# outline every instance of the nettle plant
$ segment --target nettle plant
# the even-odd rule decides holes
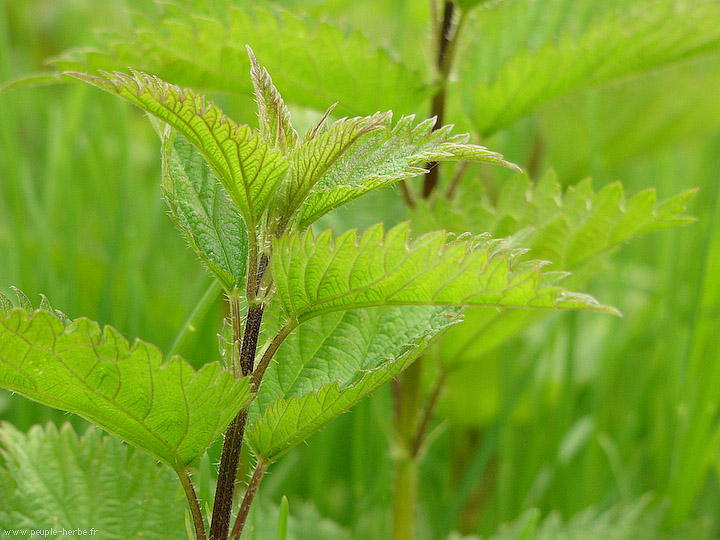
[[[288,110],[268,75],[250,52],[252,77],[259,113],[259,130],[237,124],[202,96],[142,73],[68,74],[134,103],[152,115],[162,140],[163,189],[174,223],[225,291],[230,315],[220,337],[224,362],[209,362],[196,371],[181,357],[163,358],[158,348],[139,340],[131,344],[115,330],[84,319],[70,320],[44,299],[37,311],[19,290],[17,307],[0,295],[0,386],[39,402],[80,415],[171,467],[180,480],[189,505],[188,534],[199,539],[239,539],[264,473],[274,461],[370,393],[402,372],[442,333],[460,320],[465,306],[484,307],[493,313],[505,308],[617,312],[586,295],[570,292],[557,285],[564,272],[542,270],[543,262],[525,259],[517,238],[507,241],[479,235],[432,232],[413,238],[407,222],[386,230],[380,223],[359,234],[353,230],[335,237],[332,230],[313,232],[309,227],[321,216],[373,190],[425,173],[424,164],[460,160],[516,167],[484,147],[468,143],[467,135],[453,135],[448,125],[434,129],[434,119],[417,123],[409,116],[393,122],[390,112],[329,122],[330,111],[302,137],[293,128]],[[213,442],[225,433],[212,511],[198,502],[190,471]],[[239,456],[246,441],[257,462],[239,507],[235,503]],[[51,448],[71,436],[66,429],[48,435]],[[96,434],[74,444],[92,453]],[[110,463],[124,463],[115,446],[109,445]],[[23,437],[6,429],[3,436],[6,445]],[[29,456],[21,451],[13,458],[18,467]]]

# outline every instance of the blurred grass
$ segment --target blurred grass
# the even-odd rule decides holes
[[[587,507],[631,504],[650,491],[665,511],[664,531],[692,529],[691,539],[720,536],[719,424],[720,388],[720,214],[717,185],[720,178],[720,96],[717,91],[719,57],[708,56],[555,102],[483,143],[522,164],[539,148],[539,172],[552,165],[566,185],[591,174],[597,187],[620,178],[630,193],[656,185],[662,198],[696,185],[701,190],[692,210],[699,223],[644,238],[618,253],[593,282],[591,293],[625,312],[622,321],[574,314],[541,323],[516,342],[454,375],[440,409],[441,424],[422,466],[420,540],[445,537],[452,529],[488,536],[532,506],[569,517]],[[65,85],[11,91],[0,96],[0,289],[15,285],[35,300],[41,292],[71,317],[87,316],[168,349],[210,282],[167,218],[159,187],[159,144],[147,121],[132,107],[81,85]],[[391,414],[389,390],[383,389],[275,465],[262,488],[262,497],[277,503],[284,494],[293,502],[311,500],[322,514],[352,530],[355,538],[386,538],[392,474],[389,443]],[[0,81],[41,69],[43,60],[69,47],[92,43],[92,28],[126,24],[125,7],[152,9],[150,2],[70,0],[65,2],[6,0],[0,4]],[[420,66],[427,51],[427,3],[318,1],[280,3],[358,28]],[[0,393],[0,416],[25,430],[30,424],[61,418],[61,414]],[[398,195],[389,190],[334,217],[328,224],[371,223],[374,209],[398,217]],[[215,334],[224,308],[218,301],[195,337],[181,351],[198,364],[217,354]]]

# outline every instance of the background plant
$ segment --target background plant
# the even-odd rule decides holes
[[[691,511],[702,515],[703,509],[692,509],[702,486],[713,485],[705,471],[712,470],[712,460],[696,460],[700,447],[711,456],[712,438],[706,435],[714,424],[707,405],[713,403],[712,377],[693,375],[705,372],[689,366],[709,365],[707,352],[712,350],[712,324],[705,314],[712,313],[713,300],[702,279],[683,279],[682,276],[695,276],[701,267],[712,268],[711,220],[707,220],[713,200],[713,189],[702,189],[700,200],[694,212],[701,218],[701,225],[678,233],[699,239],[688,241],[687,236],[671,236],[676,245],[663,244],[655,237],[634,245],[632,263],[615,258],[618,279],[628,280],[635,275],[633,305],[641,312],[646,309],[647,316],[635,315],[639,323],[623,333],[599,327],[597,321],[585,323],[582,316],[551,330],[538,330],[537,335],[555,335],[550,343],[530,336],[518,345],[506,345],[498,358],[525,358],[524,363],[474,362],[449,377],[450,389],[440,407],[442,416],[451,416],[455,427],[443,433],[429,449],[428,459],[435,465],[446,462],[445,456],[452,455],[462,458],[464,477],[439,475],[431,478],[433,490],[420,490],[428,497],[443,493],[459,507],[465,504],[468,511],[449,512],[448,522],[434,517],[428,520],[441,531],[454,526],[473,528],[477,519],[477,497],[483,493],[483,530],[492,530],[498,521],[510,519],[528,504],[538,504],[545,509],[559,508],[570,514],[588,504],[616,500],[632,500],[648,489],[670,494],[670,507],[678,514],[667,522],[678,524],[685,522]],[[495,140],[486,142],[521,163],[540,163],[527,169],[543,171],[548,163],[554,165],[562,182],[568,184],[591,171],[598,187],[617,177],[625,179],[631,194],[656,183],[664,196],[674,195],[680,188],[672,186],[676,179],[692,176],[695,180],[684,185],[711,186],[713,139],[708,138],[698,145],[698,137],[713,131],[718,123],[713,102],[703,89],[711,85],[715,73],[713,55],[706,55],[714,43],[711,35],[704,45],[691,52],[707,52],[704,56],[644,77],[636,77],[602,90],[586,90],[569,100],[546,106],[527,120],[494,135]],[[565,28],[568,42],[577,42],[585,34],[607,36],[606,30],[613,20],[647,4],[610,4],[604,14],[581,3],[557,6],[557,10],[545,11],[543,16],[509,1],[495,10],[475,12],[465,23],[465,40],[486,37],[482,47],[473,47],[461,39],[456,57],[458,73],[462,73],[471,52],[482,51],[485,70],[470,69],[469,73],[482,73],[490,79],[503,58],[513,58],[513,51],[528,43],[526,36],[531,28],[533,36],[528,54],[542,49],[542,44],[551,42],[559,27]],[[337,468],[337,479],[328,481],[337,487],[337,493],[325,488],[326,475],[300,489],[297,498],[310,497],[328,514],[345,523],[353,523],[359,532],[384,520],[368,518],[367,506],[360,494],[365,493],[368,500],[382,500],[383,484],[376,474],[367,478],[361,471],[373,468],[373,457],[384,454],[385,440],[362,422],[362,416],[376,414],[382,419],[383,397],[366,404],[319,436],[332,442],[345,429],[359,442],[349,469]],[[416,36],[428,19],[423,6],[416,12],[408,8],[393,34],[406,62],[422,69],[425,60],[417,57],[418,47],[406,36]],[[464,87],[471,87],[467,77],[459,76],[451,86],[448,119],[462,125],[467,121],[458,112],[462,107],[457,103]],[[381,11],[347,14],[347,6],[338,4],[337,10],[371,36],[380,28],[372,17],[383,15]],[[646,385],[622,385],[623,377],[637,376],[638,364],[626,366],[620,359],[637,356],[652,359],[644,364]],[[669,306],[647,288],[651,274],[664,281],[656,290],[675,291]],[[667,17],[636,19],[628,26],[651,35],[651,21],[668,21]],[[683,37],[688,37],[690,27],[700,32],[714,27],[696,24],[700,19],[688,17],[686,26],[676,25]],[[289,485],[301,485],[293,479],[304,467],[293,472],[288,464],[289,472],[284,481],[278,480],[277,489],[291,494]],[[316,460],[322,470],[322,460],[334,460],[332,452],[322,456],[309,450],[306,457],[293,453],[288,458]],[[572,488],[577,478],[598,480],[594,489],[584,489],[580,497]],[[539,430],[529,451],[527,433],[533,433],[532,425],[543,426],[551,425],[556,429],[550,437],[545,430]],[[516,396],[518,384],[530,390],[520,402],[500,398],[504,391]],[[627,314],[626,285],[617,284],[617,303]],[[689,418],[677,418],[675,405],[680,401],[691,403]],[[594,352],[603,344],[602,335],[622,336],[623,340],[605,340],[612,353]],[[486,382],[483,393],[472,387],[464,391],[461,382],[470,380]],[[349,505],[334,506],[343,492],[357,502],[356,511]],[[482,470],[491,471],[485,478],[498,478],[492,490],[480,481]],[[687,350],[694,350],[694,360],[686,369],[675,359],[688,357]],[[582,89],[610,80],[607,76],[590,81],[584,75]],[[624,411],[639,410],[635,423],[626,424]],[[3,283],[16,282],[30,292],[49,289],[45,287],[29,287],[15,278]],[[548,365],[562,373],[564,365],[575,365],[576,369],[567,371],[564,377],[557,377]],[[650,258],[660,259],[644,265],[637,256],[646,250]],[[158,332],[156,324],[143,333],[123,330],[130,335],[148,336],[148,332]],[[252,109],[242,105],[243,97],[231,97],[228,102],[237,102],[239,111]],[[52,190],[43,203],[51,206],[59,203]],[[692,257],[662,257],[662,253],[686,253],[693,253]],[[492,181],[486,173],[483,184],[492,195]],[[621,102],[624,114],[604,114],[605,109],[615,111]],[[543,102],[547,97],[570,92],[573,88],[557,93],[541,93]],[[684,466],[670,470],[673,455]],[[707,388],[694,393],[695,381],[701,381]],[[195,300],[188,297],[184,313],[189,313]],[[73,295],[72,301],[62,305],[67,311],[81,295]],[[317,8],[331,14],[334,8],[326,3]],[[175,308],[158,311],[176,314],[179,323],[182,316]],[[673,51],[678,39],[666,42],[666,50]],[[156,205],[157,224],[161,223],[162,205]],[[124,300],[113,317],[123,318]],[[116,187],[99,180],[97,188],[106,189]],[[132,319],[149,316],[130,309]],[[29,235],[19,215],[18,230]],[[604,382],[599,385],[588,385],[591,376]],[[468,31],[469,25],[479,25],[484,32]],[[503,17],[512,18],[515,24],[499,24]],[[568,137],[566,133],[588,133],[585,137]],[[202,283],[193,294],[200,298],[204,287]],[[506,51],[501,53],[492,43],[502,43]],[[23,272],[27,280],[42,273]],[[514,37],[493,38],[502,31]],[[426,510],[445,505],[422,504]],[[445,491],[437,489],[439,479],[447,487]],[[652,433],[653,444],[647,444],[647,432]],[[341,478],[355,478],[350,487]],[[384,107],[371,105],[368,114]],[[152,41],[152,34],[138,33],[142,37]],[[467,377],[473,371],[479,372],[483,377]],[[617,60],[616,65],[628,65],[627,59]],[[169,332],[165,340],[169,345],[174,339]],[[31,268],[51,268],[47,265],[34,264]],[[617,55],[598,55],[611,61]],[[659,3],[654,3],[661,14],[665,8]],[[358,88],[360,78],[347,88]],[[505,412],[499,409],[500,402],[507,403]],[[558,59],[546,52],[551,64]],[[487,396],[486,401],[478,401],[477,394]],[[469,391],[474,399],[460,398]],[[694,319],[693,331],[684,333]],[[72,312],[93,314],[92,309]],[[711,3],[697,9],[714,9]],[[672,35],[666,26],[661,35]],[[559,448],[568,448],[560,459]],[[638,72],[636,67],[619,73]],[[175,25],[179,42],[183,35]],[[266,64],[275,72],[269,56]],[[533,369],[538,369],[536,377],[529,377]],[[613,471],[616,479],[630,478],[612,483]],[[144,154],[133,152],[135,161]],[[24,253],[20,259],[27,260],[31,253]],[[23,212],[24,205],[20,204],[15,212]],[[647,25],[636,25],[639,20],[648,21]],[[493,181],[501,185],[505,179],[497,178]],[[469,410],[467,403],[480,404]],[[146,57],[155,61],[158,53]],[[9,93],[7,99],[21,99]],[[705,22],[714,20],[705,13]],[[658,64],[645,63],[643,69]],[[126,276],[136,275],[138,271],[132,270]],[[338,447],[338,457],[346,453]],[[683,94],[683,100],[670,99]],[[671,369],[672,377],[662,375]],[[152,294],[163,288],[154,286]],[[610,292],[608,280],[603,287]],[[41,238],[53,238],[52,232]],[[478,494],[470,494],[477,485]],[[153,157],[148,151],[147,164]],[[376,34],[376,41],[386,39]],[[670,58],[676,60],[687,52]],[[132,46],[131,52],[143,49]],[[497,81],[508,80],[505,74]],[[55,304],[62,302],[52,295]],[[699,43],[687,38],[686,43]],[[138,279],[151,279],[151,274]],[[89,140],[102,141],[101,136]],[[166,76],[175,82],[184,81]],[[525,160],[524,155],[537,157]],[[627,44],[617,50],[627,50]],[[159,278],[158,285],[166,285]],[[90,286],[93,280],[84,280]]]

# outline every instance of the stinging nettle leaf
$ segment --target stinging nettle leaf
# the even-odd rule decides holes
[[[424,165],[431,162],[458,161],[487,162],[519,170],[517,166],[504,160],[502,155],[488,150],[484,147],[468,143],[469,134],[451,135],[452,125],[445,126],[433,131],[436,119],[428,119],[413,127],[414,116],[403,117],[392,129],[392,115],[388,113],[383,116],[384,129],[375,129],[359,137],[349,150],[337,157],[315,183],[307,199],[300,209],[299,228],[305,228],[324,214],[361,196],[374,189],[425,173]]]
[[[358,370],[344,380],[323,384],[316,390],[303,395],[292,395],[292,390],[286,394],[293,397],[278,397],[263,412],[261,417],[253,423],[248,435],[249,442],[255,453],[271,461],[275,460],[294,446],[300,443],[365,397],[395,377],[418,357],[441,332],[458,321],[456,312],[424,307],[427,324],[414,338],[398,349],[391,351],[397,355],[384,363],[379,357],[374,360],[379,362],[377,366]],[[418,310],[414,315],[421,315]]]
[[[590,18],[590,23],[585,25],[581,20],[567,21],[561,26],[562,34],[551,32],[540,47],[530,45],[544,32],[538,31],[528,33],[528,43],[509,51],[505,48],[516,39],[515,21],[518,17],[529,19],[517,22],[534,30],[541,14],[570,10],[567,6],[527,5],[507,1],[496,12],[495,17],[477,17],[466,33],[483,41],[467,48],[468,53],[460,70],[459,79],[473,83],[463,85],[463,106],[480,134],[487,136],[504,128],[556,98],[586,89],[608,84],[619,79],[645,72],[713,50],[720,46],[720,7],[715,0],[658,0],[639,3],[631,9],[609,9],[603,15]],[[580,35],[572,35],[575,27],[584,28]],[[504,28],[511,28],[512,33],[502,34]]]
[[[287,200],[287,206],[288,212],[294,212],[302,203],[313,188],[345,152],[352,151],[352,147],[360,138],[369,133],[385,128],[385,121],[391,113],[378,113],[367,117],[346,118],[339,120],[327,128],[326,124],[327,114],[314,129],[309,130],[293,154]]]
[[[176,540],[182,537],[183,523],[183,496],[174,474],[151,457],[139,451],[132,451],[117,439],[92,426],[79,438],[68,422],[58,430],[53,424],[32,427],[26,435],[7,423],[1,423],[0,428],[0,444],[3,448],[0,471],[0,523],[25,532],[56,529],[82,529],[108,540],[126,540],[130,538],[150,538],[160,540]]]
[[[231,202],[225,190],[202,156],[186,138],[167,126],[162,136],[163,176],[163,190],[174,222],[204,263],[228,291],[240,286],[245,276],[248,248],[248,238],[246,226],[238,210]]]
[[[253,228],[268,205],[277,185],[284,177],[288,164],[279,150],[272,149],[263,139],[248,126],[236,124],[211,102],[189,89],[184,89],[138,71],[133,71],[131,75],[119,72],[109,73],[101,71],[101,76],[71,72],[66,74],[124,98],[169,124],[186,137],[201,153],[208,162],[239,209],[249,228]]]
[[[600,304],[590,296],[569,292],[546,282],[541,271],[542,262],[517,262],[524,250],[509,250],[502,241],[493,240],[487,235],[476,237],[463,236],[456,238],[443,232],[428,233],[410,242],[408,223],[403,223],[384,233],[382,225],[372,227],[359,237],[353,229],[333,240],[331,231],[326,231],[315,237],[312,232],[292,234],[275,241],[272,265],[279,299],[288,317],[302,322],[320,314],[340,310],[385,305],[444,305],[461,306],[567,309],[587,309],[615,312],[612,308]]]
[[[438,200],[432,209],[420,201],[412,215],[413,223],[429,230],[445,227],[451,231],[486,230],[499,237],[521,229],[527,232],[518,243],[529,248],[531,255],[553,261],[549,268],[567,270],[574,273],[569,279],[574,287],[580,286],[603,266],[597,263],[601,257],[634,238],[656,231],[695,221],[683,213],[697,191],[688,190],[659,203],[655,189],[644,190],[628,198],[619,183],[611,183],[595,193],[589,178],[563,190],[554,172],[550,171],[535,183],[525,177],[511,179],[504,183],[494,202],[485,195],[479,179],[463,183],[454,201]],[[542,314],[519,310],[494,311],[468,308],[463,315],[467,323],[451,330],[437,347],[444,362],[458,364],[474,360],[520,333]]]
[[[257,8],[228,1],[217,3],[216,13],[199,13],[199,9],[176,9],[154,20],[135,16],[130,34],[109,33],[99,36],[103,43],[97,48],[70,51],[51,62],[63,71],[123,70],[130,66],[205,92],[252,95],[254,87],[239,73],[247,73],[250,68],[245,45],[250,44],[266,66],[288,102],[323,110],[329,103],[338,102],[343,115],[364,116],[379,110],[393,110],[406,115],[416,110],[432,92],[432,86],[424,81],[423,74],[402,64],[384,49],[373,45],[360,32],[346,33],[326,23],[316,24],[301,19],[283,10]]]
[[[251,65],[250,71],[258,107],[258,114],[261,133],[266,142],[274,148],[280,148],[285,155],[297,145],[298,135],[291,123],[290,113],[280,94],[273,84],[270,76],[266,69],[260,67],[250,47],[246,46]]]
[[[264,376],[258,395],[251,408],[251,414],[263,410],[279,397],[286,398],[303,395],[336,381],[342,389],[352,384],[364,373],[386,363],[388,358],[397,358],[401,356],[432,329],[444,328],[458,313],[454,308],[430,306],[398,306],[360,309],[329,313],[312,319],[302,324],[284,341]]]
[[[78,319],[67,325],[50,312],[40,311],[31,313],[15,308],[0,319],[0,386],[38,402],[82,416],[178,470],[194,461],[220,434],[240,409],[251,401],[249,386],[244,378],[237,381],[216,362],[207,364],[197,371],[184,360],[176,356],[163,361],[161,352],[150,344],[137,340],[132,345],[114,329],[108,326],[101,330],[98,324],[86,319]]]

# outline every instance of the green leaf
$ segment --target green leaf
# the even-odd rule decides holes
[[[567,6],[567,2],[554,2],[533,7],[508,1],[492,12],[486,12],[466,29],[466,34],[482,41],[467,47],[468,53],[459,69],[459,80],[477,82],[462,85],[463,105],[478,132],[486,136],[511,124],[549,101],[576,91],[602,85],[715,49],[720,45],[720,6],[713,0],[658,0],[608,7],[599,17],[591,12],[598,2],[576,2],[583,7]],[[558,24],[547,29],[539,28],[538,20]],[[527,42],[518,41],[526,28]]]
[[[80,415],[161,460],[177,470],[194,461],[220,434],[239,410],[249,402],[251,394],[246,380],[237,381],[216,362],[207,364],[196,372],[185,360],[175,356],[164,361],[159,349],[137,339],[132,346],[114,329],[108,326],[101,330],[98,324],[86,319],[78,319],[67,325],[52,314],[44,311],[29,312],[15,308],[0,319],[0,386],[46,405]]]
[[[291,156],[292,162],[288,191],[287,210],[290,213],[294,212],[306,198],[309,193],[343,154],[349,151],[356,142],[365,135],[383,128],[385,119],[389,114],[378,113],[372,116],[343,119],[334,123],[328,128],[326,124],[327,115],[321,120],[320,124],[306,134],[301,143]]]
[[[102,538],[109,540],[124,540],[141,537],[162,540],[182,539],[184,507],[183,494],[172,472],[141,452],[128,452],[128,447],[113,437],[102,436],[100,430],[91,427],[80,439],[68,423],[58,431],[52,423],[43,428],[35,426],[25,435],[6,422],[0,428],[3,462],[0,468],[0,522],[5,530],[11,528],[25,531],[76,530],[86,531],[86,537]],[[46,538],[80,538],[83,532],[78,535],[47,534]],[[0,530],[0,539],[6,537]]]
[[[369,330],[352,322],[339,330],[329,332],[318,347],[318,354],[312,356],[311,361],[302,366],[279,366],[277,382],[269,384],[271,395],[292,396],[275,398],[250,428],[248,438],[254,453],[272,461],[311,435],[366,396],[393,378],[414,361],[441,332],[457,321],[456,312],[424,307],[404,313],[400,310],[376,312],[385,323]],[[357,363],[364,361],[362,345],[351,350],[348,341],[356,337],[364,339],[371,356],[372,365],[356,369]],[[337,364],[328,354],[339,345],[349,349],[347,354],[339,354]],[[320,374],[313,374],[317,364],[333,360],[333,364],[320,367]],[[414,323],[418,323],[424,319],[428,323],[419,328],[412,328]],[[409,315],[410,324],[404,329],[403,315]],[[399,339],[393,330],[399,328],[405,333]],[[307,391],[311,386],[318,389],[299,396],[297,392]],[[384,342],[389,348],[384,355],[380,351]],[[299,383],[286,379],[285,375],[296,379]],[[306,347],[300,343],[289,348]],[[326,379],[334,381],[327,384],[322,383]],[[385,361],[391,354],[395,354],[389,361]]]
[[[162,137],[163,173],[163,190],[174,222],[204,263],[213,273],[227,291],[240,286],[245,277],[248,248],[248,238],[246,226],[237,208],[233,205],[224,189],[204,159],[186,138],[167,125]]]
[[[479,180],[462,185],[454,201],[438,200],[432,210],[421,202],[412,216],[414,224],[427,230],[445,227],[451,231],[484,230],[499,236],[523,230],[522,245],[530,248],[527,256],[551,260],[550,269],[562,269],[574,272],[569,279],[575,287],[582,286],[589,276],[601,269],[598,259],[632,239],[654,231],[694,221],[683,213],[697,190],[686,191],[658,204],[655,189],[644,190],[628,198],[619,183],[609,184],[598,192],[593,191],[591,181],[585,180],[564,190],[552,170],[535,184],[524,178],[508,179],[492,202],[485,192]],[[444,362],[460,363],[476,359],[523,331],[540,314],[515,310],[494,311],[470,309],[465,312],[466,324],[450,330],[447,337],[438,345]]]
[[[267,369],[257,397],[250,409],[255,414],[264,411],[278,396],[285,399],[306,394],[332,383],[337,383],[342,389],[356,382],[359,376],[386,363],[388,358],[397,358],[413,347],[415,342],[433,328],[443,328],[457,316],[456,310],[445,307],[423,306],[402,306],[359,309],[325,314],[303,323],[285,340],[277,352],[274,361]]]
[[[206,92],[253,95],[253,86],[240,74],[249,72],[250,66],[244,46],[249,43],[272,75],[275,82],[289,102],[322,110],[330,103],[338,102],[342,114],[364,116],[385,109],[407,114],[416,110],[432,92],[432,86],[424,82],[422,74],[405,66],[385,50],[374,46],[358,32],[345,33],[327,24],[307,23],[285,11],[238,6],[235,2],[217,2],[215,13],[199,13],[197,9],[177,8],[165,1],[166,12],[160,17],[147,19],[136,17],[130,34],[109,33],[99,37],[103,41],[98,48],[70,51],[52,63],[63,70],[93,72],[100,70],[124,70],[130,66]]]
[[[288,316],[301,322],[323,313],[339,310],[382,305],[438,305],[570,309],[590,309],[613,312],[612,308],[600,305],[591,297],[566,291],[552,284],[562,276],[552,273],[543,275],[538,262],[517,263],[522,250],[508,250],[502,241],[492,240],[489,236],[452,238],[445,232],[428,233],[411,242],[408,224],[401,224],[384,234],[382,224],[372,227],[358,238],[355,231],[350,231],[333,240],[331,231],[325,231],[316,238],[311,232],[286,236],[275,242],[272,266],[279,299]]]
[[[271,149],[261,136],[245,125],[238,125],[229,118],[215,105],[189,89],[183,89],[141,72],[133,71],[131,75],[119,72],[103,74],[99,76],[80,73],[67,74],[124,98],[166,122],[186,137],[201,153],[208,162],[239,209],[249,228],[254,228],[279,183],[283,178],[288,165],[279,150]]]
[[[335,159],[317,182],[301,209],[299,227],[304,228],[326,213],[363,195],[371,190],[422,174],[427,171],[422,166],[428,162],[457,161],[487,162],[502,165],[519,170],[516,166],[505,161],[502,155],[489,151],[484,147],[468,143],[468,134],[450,135],[452,126],[445,126],[433,131],[435,119],[428,119],[413,127],[414,116],[402,117],[395,127],[391,127],[392,116],[388,113],[384,118],[384,130],[374,130],[360,137],[350,150]]]
[[[281,96],[273,84],[270,76],[266,69],[260,67],[250,47],[246,46],[251,64],[251,77],[258,106],[258,113],[260,125],[260,131],[265,141],[274,148],[280,148],[285,155],[297,145],[298,135],[291,123],[290,113]]]

